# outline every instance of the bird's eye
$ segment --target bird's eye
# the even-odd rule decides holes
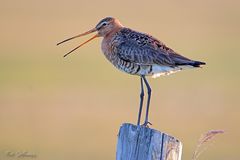
[[[103,22],[102,26],[106,26],[108,24],[104,23]]]

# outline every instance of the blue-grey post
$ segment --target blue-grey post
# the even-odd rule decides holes
[[[116,160],[181,160],[182,150],[182,143],[178,140],[175,138],[171,136],[156,130],[143,126],[136,125],[125,123],[120,128],[118,136],[118,142],[117,147]]]

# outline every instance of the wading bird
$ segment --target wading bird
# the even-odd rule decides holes
[[[92,29],[86,32],[65,40],[57,44],[58,45],[65,42],[75,38],[83,36],[94,32],[98,33],[85,42],[81,44],[66,54],[65,53],[64,57],[71,53],[83,45],[97,37],[103,37],[101,47],[103,52],[105,56],[116,68],[129,74],[136,75],[140,76],[141,91],[140,96],[140,104],[137,124],[140,125],[140,122],[142,110],[144,96],[144,92],[143,83],[145,83],[147,89],[148,95],[145,120],[143,124],[144,126],[148,126],[148,124],[152,124],[148,120],[149,108],[151,96],[151,89],[149,84],[145,76],[150,76],[157,77],[161,75],[167,75],[179,71],[183,69],[200,67],[200,65],[204,65],[204,62],[196,61],[192,60],[181,55],[175,52],[175,51],[168,47],[160,41],[150,35],[132,30],[123,26],[119,21],[120,20],[110,17],[108,17],[103,19]]]

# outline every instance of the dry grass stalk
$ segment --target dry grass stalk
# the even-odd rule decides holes
[[[216,135],[224,133],[224,131],[222,130],[211,130],[201,136],[199,140],[193,155],[192,160],[196,160],[201,154],[201,153],[207,149],[209,143],[207,142],[212,142],[213,139]]]

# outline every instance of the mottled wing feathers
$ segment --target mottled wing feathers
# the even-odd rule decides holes
[[[140,46],[130,40],[131,41],[127,40],[128,41],[123,42],[117,46],[116,45],[117,51],[117,53],[120,58],[126,60],[124,61],[129,61],[137,64],[146,65],[158,64],[167,65],[173,65],[174,63],[169,57],[168,55],[163,54],[161,55],[157,53],[157,51],[151,48],[147,47]]]
[[[143,33],[137,32],[127,28],[124,28],[116,35],[118,42],[113,44],[115,45],[113,47],[115,52],[119,57],[120,58],[133,63],[144,65],[151,65],[156,64],[161,65],[168,66],[189,65],[194,65],[195,61],[193,61],[176,53],[161,42],[149,35]]]

